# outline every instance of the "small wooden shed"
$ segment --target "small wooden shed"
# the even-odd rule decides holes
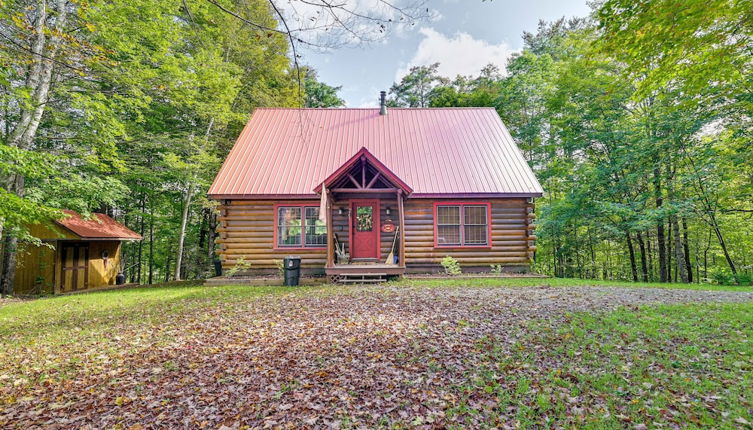
[[[24,246],[19,249],[14,289],[16,294],[55,294],[99,288],[115,284],[117,275],[120,269],[122,241],[142,240],[141,236],[105,214],[94,213],[92,219],[86,219],[74,211],[65,210],[66,218],[30,226],[31,234],[41,240],[43,244],[38,246],[30,244]]]

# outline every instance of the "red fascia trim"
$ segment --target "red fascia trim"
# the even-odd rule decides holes
[[[208,194],[208,197],[217,200],[294,200],[313,200],[318,198],[319,196],[315,194]]]
[[[297,202],[293,203],[275,203],[273,206],[273,250],[282,251],[289,250],[293,251],[298,250],[298,251],[309,250],[326,250],[326,245],[322,246],[312,246],[308,247],[304,246],[305,242],[305,207],[319,207],[318,202]],[[301,207],[301,246],[290,247],[278,246],[278,227],[277,223],[278,209],[281,207]]]
[[[469,248],[478,249],[488,249],[492,248],[492,233],[491,203],[482,201],[435,201],[433,204],[433,217],[434,239],[434,248],[443,249],[465,249]],[[457,245],[442,245],[438,244],[438,221],[437,210],[438,206],[487,206],[487,244],[481,245],[462,245],[464,232],[464,227],[463,212],[461,209],[460,218],[460,226],[461,244]]]
[[[393,182],[407,194],[411,194],[413,190],[393,172],[388,168],[364,147],[362,147],[359,151],[336,170],[314,189],[315,193],[320,194],[322,189],[322,183],[328,186],[354,165],[360,158],[361,156],[365,156],[367,160],[374,164],[380,172],[387,176],[387,178]]]
[[[353,240],[354,238],[352,226],[354,221],[354,207],[358,204],[365,206],[372,203],[375,207],[376,216],[375,217],[376,220],[375,225],[377,236],[375,247],[376,260],[377,258],[378,262],[381,258],[381,227],[380,223],[381,215],[381,199],[350,199],[349,226],[349,250],[350,258],[353,259]]]
[[[409,197],[414,199],[437,198],[449,199],[454,198],[465,198],[463,199],[472,198],[522,198],[541,197],[543,193],[414,193]]]
[[[473,198],[530,198],[541,197],[543,193],[413,193],[405,198],[417,199],[440,198],[445,199],[460,198],[464,199]],[[217,200],[225,199],[230,200],[308,200],[317,199],[321,191],[321,184],[316,190],[316,194],[208,194],[209,198]]]

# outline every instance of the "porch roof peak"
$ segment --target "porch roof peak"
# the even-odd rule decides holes
[[[369,152],[366,147],[363,147],[325,179],[312,191],[320,195],[323,186],[330,188],[341,179],[350,175],[349,171],[362,161],[371,165],[377,173],[368,184],[365,177],[364,175],[362,183],[359,184],[356,179],[351,176],[350,177],[357,189],[369,189],[378,179],[383,178],[407,195],[412,193],[413,189],[400,178],[382,162]]]

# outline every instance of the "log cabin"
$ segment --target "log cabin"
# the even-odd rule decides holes
[[[535,251],[533,200],[543,194],[543,190],[494,108],[386,108],[383,93],[381,107],[370,109],[312,109],[260,108],[254,112],[209,188],[209,196],[219,201],[218,252],[223,269],[242,268],[245,275],[275,272],[284,256],[300,255],[303,274],[327,275],[334,281],[367,276],[390,277],[410,273],[441,271],[440,260],[449,255],[457,260],[464,272],[489,271],[491,265],[500,265],[507,271],[528,271]]]
[[[95,289],[115,285],[117,276],[121,268],[121,250],[123,241],[137,241],[143,239],[140,235],[124,226],[105,214],[94,213],[91,218],[85,218],[72,210],[63,210],[65,218],[30,225],[29,230],[31,235],[41,240],[41,244],[26,244],[19,249],[16,275],[14,281],[14,293],[22,295],[59,294]]]

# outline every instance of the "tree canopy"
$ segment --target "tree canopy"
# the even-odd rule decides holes
[[[546,195],[538,201],[536,270],[556,276],[665,281],[715,280],[721,282],[750,282],[752,275],[753,226],[751,118],[751,1],[692,2],[680,9],[671,1],[642,2],[608,0],[595,6],[592,18],[541,22],[536,32],[523,34],[524,49],[509,60],[503,73],[489,66],[477,76],[449,78],[438,75],[438,64],[414,67],[401,81],[392,86],[393,104],[408,106],[487,106],[496,108],[543,185]]]

